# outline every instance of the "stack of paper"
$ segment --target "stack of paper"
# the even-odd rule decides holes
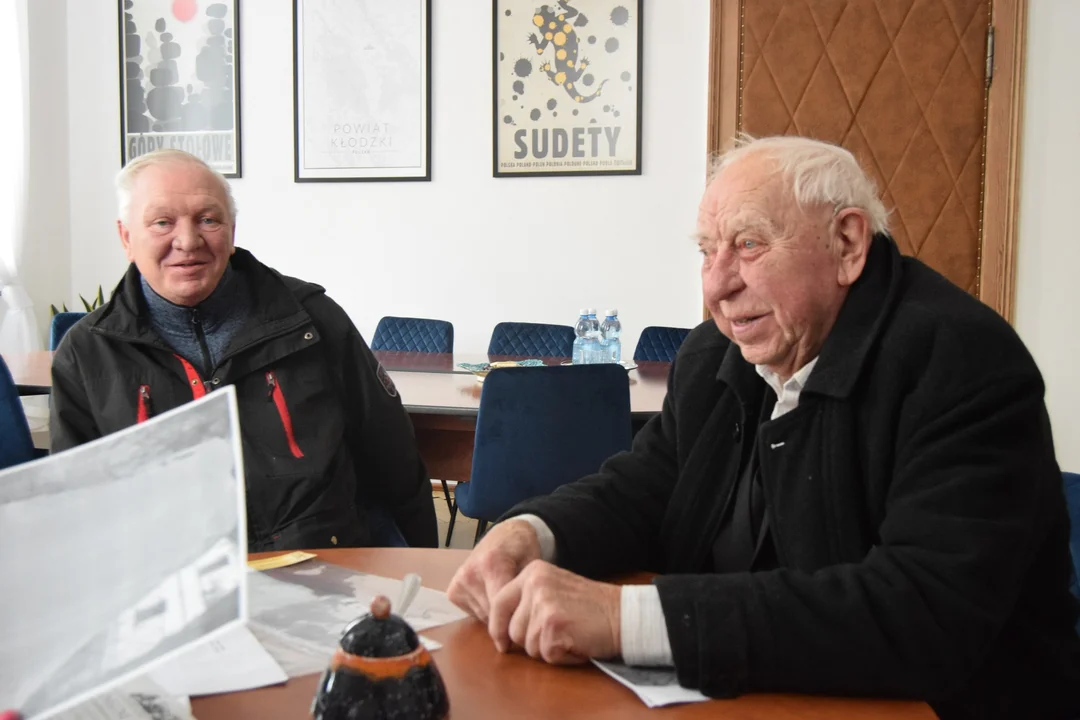
[[[28,718],[48,717],[134,678],[199,641],[242,623],[246,613],[246,525],[241,449],[234,390],[230,387],[146,422],[63,453],[0,472],[0,576],[9,590],[0,595],[0,708],[15,708]]]
[[[698,691],[681,687],[678,683],[674,667],[637,667],[615,662],[593,660],[592,662],[604,672],[631,690],[650,708],[680,703],[702,702],[709,699]]]

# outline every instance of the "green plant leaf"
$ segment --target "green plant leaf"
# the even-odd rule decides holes
[[[66,307],[66,303],[63,303],[62,306],[62,311],[65,312],[69,312],[68,308]]]
[[[100,307],[104,305],[103,289],[101,285],[99,285],[95,306]]]
[[[56,307],[55,305],[51,304],[50,305],[50,319],[56,315],[60,312]]]
[[[80,293],[79,298],[82,302],[85,308],[86,312],[91,312],[94,308],[83,298]]]

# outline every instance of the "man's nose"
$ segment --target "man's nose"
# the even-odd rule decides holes
[[[198,223],[186,220],[183,220],[177,223],[176,230],[173,239],[173,246],[177,249],[188,251],[194,250],[202,246],[203,242]]]
[[[721,252],[714,256],[706,270],[704,280],[706,296],[719,300],[729,297],[743,289],[745,285],[739,272],[739,260],[728,253]]]

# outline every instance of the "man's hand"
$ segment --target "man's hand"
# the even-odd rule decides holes
[[[532,561],[540,558],[540,546],[534,528],[525,521],[511,519],[493,526],[471,553],[464,565],[457,571],[448,588],[447,594],[451,602],[487,624],[491,600]]]
[[[523,648],[530,656],[554,664],[582,663],[591,658],[609,658],[621,654],[620,614],[621,610],[621,590],[618,586],[589,580],[537,559],[502,588],[491,602],[488,630],[500,652],[508,651],[512,643]]]

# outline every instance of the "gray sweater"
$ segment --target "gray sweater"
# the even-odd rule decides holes
[[[231,341],[240,330],[248,316],[249,295],[243,274],[234,271],[230,263],[216,288],[208,298],[194,307],[176,305],[157,294],[150,286],[145,277],[141,278],[142,291],[147,303],[152,327],[171,348],[197,368],[204,380],[208,380],[226,352]]]

